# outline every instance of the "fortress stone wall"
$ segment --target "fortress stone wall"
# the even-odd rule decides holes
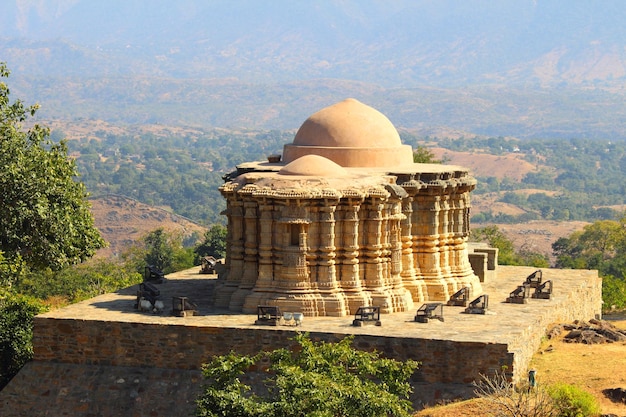
[[[435,164],[413,164],[411,147],[401,144],[397,131],[385,116],[351,98],[314,114],[302,125],[291,144],[285,145],[282,158],[240,165],[220,189],[227,202],[228,233],[226,263],[217,280],[196,273],[179,275],[158,286],[161,299],[167,303],[174,297],[187,297],[198,306],[198,315],[185,317],[140,312],[135,308],[137,287],[105,295],[35,317],[34,358],[0,394],[1,417],[52,415],[95,416],[186,416],[193,413],[195,397],[201,389],[200,368],[214,356],[234,351],[244,355],[291,346],[295,331],[308,332],[315,340],[336,341],[352,334],[357,349],[379,351],[384,357],[422,362],[412,379],[414,406],[472,395],[472,381],[506,369],[515,382],[524,379],[531,359],[550,323],[597,318],[601,313],[601,282],[596,271],[543,270],[543,279],[553,281],[552,299],[531,300],[526,304],[503,303],[535,268],[524,267],[496,267],[494,250],[478,249],[473,253],[473,271],[468,248],[470,197],[476,182],[465,168]],[[487,314],[464,314],[464,307],[444,307],[444,321],[415,322],[416,309],[424,302],[445,302],[456,291],[467,286],[472,296],[489,295]],[[254,325],[258,304],[306,314],[300,327]],[[352,316],[360,306],[380,307],[382,326],[352,327]]]
[[[515,380],[524,380],[531,359],[551,323],[599,317],[601,307],[601,281],[595,271],[565,270],[543,270],[543,277],[555,281],[555,294],[552,300],[532,300],[526,305],[502,303],[510,291],[535,269],[527,267],[499,267],[497,280],[483,282],[483,287],[490,296],[491,306],[487,315],[463,314],[463,307],[444,307],[445,322],[417,323],[413,321],[414,311],[382,315],[382,326],[352,327],[350,317],[306,317],[300,327],[253,325],[257,315],[228,313],[209,304],[214,294],[206,290],[216,283],[199,274],[171,280],[159,286],[164,299],[180,295],[190,295],[203,306],[198,315],[185,318],[141,313],[134,309],[134,288],[118,293],[105,295],[38,316],[35,320],[34,359],[0,394],[0,416],[43,415],[50,410],[78,416],[107,415],[114,409],[118,415],[156,416],[189,415],[193,410],[195,397],[201,390],[200,366],[213,356],[233,350],[243,354],[290,346],[295,331],[308,332],[316,340],[336,341],[349,334],[355,334],[355,347],[365,350],[378,350],[384,357],[419,360],[422,364],[412,378],[414,405],[433,404],[440,400],[472,396],[472,383],[480,374],[491,375],[505,366]],[[179,406],[175,411],[171,407],[173,398]]]

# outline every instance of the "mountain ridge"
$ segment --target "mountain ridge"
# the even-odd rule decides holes
[[[560,0],[501,2],[441,0],[435,3],[423,0],[386,2],[376,0],[335,2],[328,0],[304,3],[279,0],[275,2],[182,0],[176,3],[140,0],[112,0],[96,3],[85,0],[51,0],[45,1],[9,0],[2,6],[0,38],[55,42],[84,55],[83,64],[96,75],[105,74],[112,69],[98,64],[106,61],[118,71],[177,78],[232,77],[251,82],[282,82],[299,79],[324,78],[352,79],[380,84],[387,87],[426,85],[454,86],[505,81],[509,83],[578,83],[599,81],[611,82],[626,75],[626,55],[624,48],[626,10],[618,0],[607,0],[600,6],[590,2]]]
[[[40,120],[66,120],[99,119],[118,124],[154,124],[234,128],[295,129],[313,112],[351,96],[384,112],[399,128],[428,128],[442,126],[478,134],[527,138],[552,137],[626,138],[626,26],[626,8],[620,0],[608,0],[600,4],[577,0],[504,1],[495,3],[484,0],[397,1],[361,0],[298,2],[279,0],[271,2],[182,0],[177,2],[137,0],[109,0],[103,3],[84,0],[7,0],[0,5],[0,61],[6,61],[13,74],[10,80],[13,91],[26,102],[41,102]]]

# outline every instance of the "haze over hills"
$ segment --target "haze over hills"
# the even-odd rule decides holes
[[[13,72],[12,83],[18,97],[42,103],[41,118],[98,119],[124,124],[159,123],[163,124],[276,129],[294,129],[315,110],[351,95],[383,111],[399,127],[424,129],[440,126],[481,134],[526,137],[626,137],[625,83],[626,79],[626,6],[619,0],[592,2],[574,0],[500,1],[473,0],[407,1],[354,0],[336,1],[212,1],[108,0],[104,3],[87,0],[5,0],[0,7],[0,61],[6,61]]]

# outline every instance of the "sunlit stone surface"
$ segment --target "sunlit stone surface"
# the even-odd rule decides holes
[[[411,146],[403,145],[393,124],[380,112],[353,99],[348,99],[313,114],[302,124],[292,143],[284,146],[282,161],[244,163],[219,190],[227,200],[228,236],[226,263],[215,292],[215,306],[246,313],[256,313],[258,305],[277,305],[284,311],[299,311],[308,316],[344,316],[354,314],[360,306],[379,306],[383,313],[406,311],[425,301],[445,301],[460,288],[468,285],[475,295],[480,294],[481,286],[469,263],[467,244],[469,229],[470,194],[477,182],[466,169],[456,166],[413,163]]]

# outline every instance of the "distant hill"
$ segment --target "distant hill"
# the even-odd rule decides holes
[[[180,78],[234,78],[249,82],[273,82],[325,78],[345,79],[376,83],[390,87],[428,85],[443,87],[490,83],[579,83],[616,80],[626,75],[623,42],[626,37],[626,10],[621,0],[605,0],[600,3],[581,0],[524,0],[495,2],[483,0],[396,0],[392,2],[377,0],[319,0],[312,2],[281,0],[266,2],[251,0],[179,0],[175,2],[159,0],[111,0],[95,2],[91,0],[4,0],[0,10],[0,37],[11,40],[3,49],[6,60],[14,56],[40,65],[16,66],[21,72],[50,76],[114,76],[135,75]]]
[[[95,225],[109,245],[98,251],[97,256],[108,257],[116,256],[146,235],[157,228],[162,228],[170,233],[179,234],[183,237],[190,237],[195,234],[200,240],[207,229],[189,220],[168,211],[147,205],[126,197],[110,195],[105,197],[95,198],[90,200],[95,221]]]
[[[626,8],[621,0],[594,2],[579,0],[521,0],[517,1],[455,0],[364,0],[299,2],[284,0],[265,2],[250,0],[182,0],[174,2],[157,0],[4,0],[0,6],[0,61],[6,61],[13,73],[10,83],[17,98],[42,103],[41,118],[72,120],[98,119],[117,124],[154,124],[236,128],[295,129],[310,113],[347,97],[354,97],[383,111],[398,127],[427,129],[443,127],[480,134],[538,138],[626,138],[626,48]]]

